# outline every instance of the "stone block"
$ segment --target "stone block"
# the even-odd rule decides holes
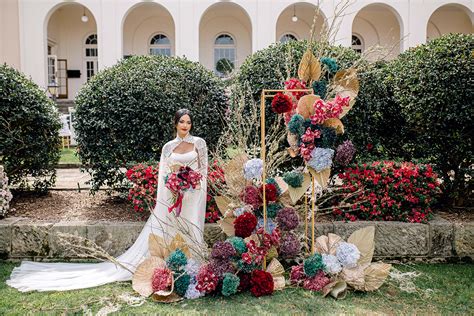
[[[12,240],[11,244],[12,246],[11,257],[16,258],[47,257],[50,251],[49,238],[48,239],[49,231],[54,223],[48,222],[31,222],[25,219],[15,223],[12,227]]]
[[[420,256],[427,256],[429,252],[429,225],[424,224],[397,222],[376,222],[375,243],[375,256],[391,257]]]
[[[454,253],[454,224],[440,217],[436,217],[431,221],[429,222],[430,232],[430,251],[429,256],[433,258],[451,257]]]
[[[468,257],[474,260],[474,222],[470,222],[468,223],[456,223],[454,227],[454,246],[456,255],[460,257]]]
[[[4,259],[8,258],[11,252],[12,232],[12,228],[15,223],[21,220],[21,218],[13,217],[9,218],[7,218],[0,220],[0,259]]]
[[[70,243],[85,246],[85,238],[87,238],[87,222],[81,221],[64,221],[54,224],[50,231],[49,237],[50,253],[49,255],[54,258],[72,258],[77,257],[77,251],[80,251],[80,249],[76,249],[67,243]],[[70,236],[62,236],[58,234],[64,234]]]
[[[220,226],[216,223],[208,223],[210,224],[205,224],[204,231],[204,241],[207,243],[208,247],[212,247],[213,244],[217,241],[221,241],[226,239],[227,235],[221,230]]]
[[[87,239],[93,242],[99,246],[112,256],[118,256],[125,252],[135,241],[142,230],[145,223],[135,222],[98,222],[96,223],[87,225]]]
[[[362,221],[348,222],[336,221],[338,222],[334,222],[334,233],[338,235],[344,239],[345,240],[355,231],[362,228],[369,226],[376,226],[376,222]]]

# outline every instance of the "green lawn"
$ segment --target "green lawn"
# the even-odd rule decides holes
[[[168,305],[158,304],[148,300],[140,306],[128,306],[122,295],[135,296],[129,282],[117,283],[91,289],[63,292],[35,293],[21,293],[7,286],[5,282],[14,266],[19,264],[2,263],[0,270],[1,281],[0,286],[0,315],[6,314],[10,315],[32,313],[67,314],[96,312],[115,306],[119,313],[149,313],[172,314],[180,313],[193,314],[262,314],[347,314],[461,314],[473,314],[474,289],[472,283],[474,279],[474,264],[424,264],[396,266],[400,271],[416,271],[422,274],[415,280],[416,292],[408,293],[401,291],[392,280],[388,282],[378,291],[371,293],[349,293],[345,299],[337,301],[331,298],[323,298],[320,294],[293,288],[288,288],[269,297],[255,298],[248,294],[236,295],[230,298],[214,297],[207,297],[195,300],[187,300]]]
[[[67,148],[61,149],[61,156],[59,162],[59,164],[70,164],[74,163],[75,164],[79,164],[80,162],[79,158],[76,153],[76,148],[74,147],[69,147],[71,148]]]

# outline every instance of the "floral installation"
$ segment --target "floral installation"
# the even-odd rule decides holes
[[[6,216],[6,215],[10,209],[10,201],[11,201],[13,197],[8,187],[8,178],[5,172],[4,171],[4,167],[0,165],[0,218],[2,218]]]
[[[391,161],[377,161],[369,164],[360,163],[347,167],[339,176],[342,181],[343,192],[348,197],[359,188],[364,187],[364,191],[360,195],[347,199],[347,203],[353,203],[353,208],[346,210],[336,207],[334,213],[338,219],[351,220],[378,220],[423,223],[427,222],[431,216],[431,207],[436,201],[436,197],[440,192],[440,180],[431,165],[417,164],[407,162],[403,163],[398,163]]]
[[[369,226],[353,232],[346,242],[339,235],[332,234],[324,235],[317,238],[313,254],[303,260],[303,262],[292,267],[290,273],[290,281],[293,285],[302,287],[308,290],[321,292],[325,296],[329,294],[335,298],[343,298],[347,290],[352,289],[360,291],[373,291],[379,288],[384,282],[390,271],[391,265],[380,262],[372,263],[372,258],[375,247],[374,244],[375,226]]]
[[[176,212],[176,216],[180,216],[183,198],[186,191],[198,189],[200,188],[200,182],[202,178],[202,175],[188,166],[180,166],[178,170],[170,173],[165,178],[165,187],[169,189],[173,195],[172,201],[173,205],[172,205],[167,209],[170,213],[174,211]]]

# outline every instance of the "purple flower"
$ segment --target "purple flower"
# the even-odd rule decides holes
[[[230,261],[226,260],[222,260],[212,259],[209,264],[209,269],[218,276],[219,279],[221,279],[225,273],[235,273],[235,270],[236,271],[234,266]]]
[[[224,241],[217,241],[214,245],[212,249],[211,256],[213,259],[222,260],[226,260],[236,255],[236,252],[232,244],[228,242]]]
[[[298,215],[294,209],[287,207],[289,208],[285,208],[281,209],[277,215],[276,220],[277,223],[279,228],[284,231],[288,231],[294,229],[298,226],[299,223],[299,219]]]
[[[350,140],[347,140],[337,147],[336,151],[335,162],[342,166],[347,166],[350,162],[355,154],[356,150],[353,144]]]
[[[279,254],[280,255],[284,258],[290,258],[294,257],[299,253],[301,249],[301,245],[299,240],[298,239],[294,234],[289,233],[285,235],[281,239],[280,243]]]

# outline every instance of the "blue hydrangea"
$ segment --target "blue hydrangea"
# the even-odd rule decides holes
[[[198,273],[200,268],[200,264],[195,260],[191,258],[189,259],[188,259],[187,263],[184,269],[185,269],[185,272],[192,277],[195,277]]]
[[[336,250],[336,256],[338,260],[343,267],[352,268],[356,267],[358,261],[360,257],[360,252],[357,247],[353,244],[345,242],[340,242]]]
[[[342,267],[336,256],[327,254],[322,254],[322,257],[323,263],[325,266],[325,271],[331,274],[336,274],[342,271]]]
[[[196,288],[197,283],[195,282],[191,282],[189,285],[187,290],[185,294],[185,298],[188,299],[196,299],[205,295],[202,293],[198,290]]]
[[[308,160],[308,165],[318,172],[322,171],[323,170],[332,166],[332,161],[334,153],[334,150],[329,148],[325,148],[315,147],[311,153],[311,157],[309,161]]]
[[[263,162],[261,159],[255,158],[246,162],[244,168],[244,177],[248,180],[256,179],[260,179],[262,175],[263,171]]]
[[[272,233],[273,231],[277,226],[275,222],[270,218],[267,218],[266,227],[266,232]],[[263,218],[259,218],[258,221],[257,225],[254,231],[255,233],[259,228],[263,227]]]

